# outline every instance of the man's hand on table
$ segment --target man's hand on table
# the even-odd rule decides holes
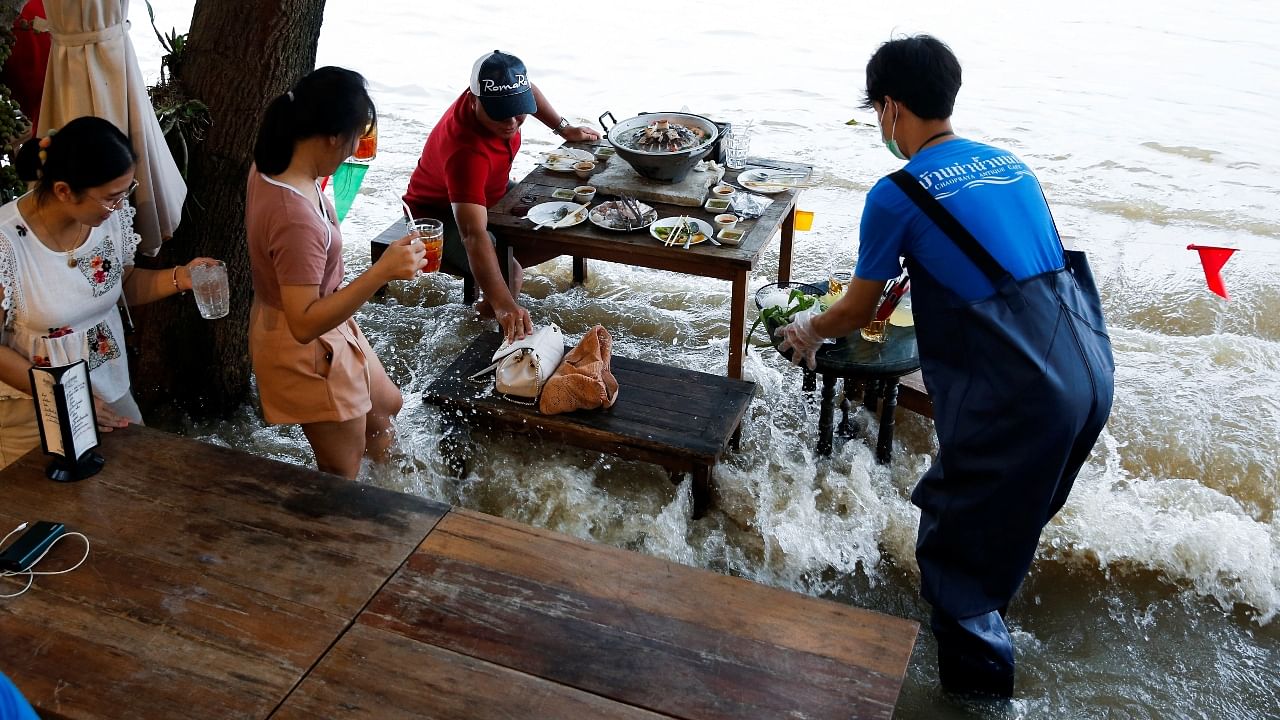
[[[495,316],[507,341],[513,341],[522,339],[533,332],[533,327],[529,313],[525,308],[513,302],[509,307],[505,308],[494,307]]]
[[[583,126],[569,126],[562,129],[559,134],[566,142],[583,142],[599,140],[601,136],[599,132],[589,127]]]

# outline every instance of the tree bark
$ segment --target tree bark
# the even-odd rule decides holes
[[[191,297],[171,298],[134,311],[139,326],[138,361],[134,365],[134,389],[146,415],[162,422],[167,408],[176,408],[197,416],[225,416],[243,405],[249,396],[251,369],[248,347],[248,328],[252,289],[244,223],[246,181],[258,126],[266,105],[314,68],[325,0],[197,0],[178,80],[189,97],[203,101],[210,109],[212,124],[203,141],[191,149],[185,216],[173,239],[164,245],[158,267],[168,267],[202,255],[222,259],[227,264],[231,293],[230,314],[221,320],[202,320]]]

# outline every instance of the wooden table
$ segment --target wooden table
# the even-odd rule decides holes
[[[496,236],[500,268],[509,268],[517,250],[530,249],[542,254],[569,255],[574,258],[574,281],[585,282],[585,259],[589,258],[724,280],[732,283],[728,376],[741,379],[743,358],[748,275],[775,234],[781,231],[778,273],[779,282],[789,281],[794,231],[794,212],[799,191],[789,190],[768,196],[774,200],[759,219],[741,221],[738,227],[747,231],[738,247],[701,244],[685,249],[664,247],[645,230],[622,233],[602,229],[587,221],[570,228],[534,230],[534,226],[520,212],[536,204],[553,200],[552,193],[559,188],[572,188],[585,182],[572,174],[551,172],[539,167],[528,175],[488,212],[488,225]],[[651,203],[662,217],[685,215],[711,221],[715,214],[704,209]],[[812,167],[788,162],[750,158],[748,165],[810,172]],[[736,182],[738,171],[728,170],[725,179]],[[598,194],[592,204],[609,198]],[[587,150],[592,145],[574,144]],[[615,157],[610,163],[626,162]]]
[[[64,485],[45,480],[38,449],[0,473],[0,533],[24,520],[51,519],[89,536],[94,545],[86,565],[66,575],[40,577],[26,595],[0,601],[0,668],[22,689],[43,718],[411,718],[890,717],[917,631],[915,623],[591,543],[135,426],[103,436],[104,471],[91,479]],[[70,565],[81,556],[77,541],[60,542],[45,561],[50,569]],[[0,579],[0,592],[15,592],[24,582]]]

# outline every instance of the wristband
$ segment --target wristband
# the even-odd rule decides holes
[[[556,127],[552,129],[553,135],[562,136],[563,131],[570,126],[568,119],[562,116],[559,121]]]
[[[181,295],[185,292],[180,288],[177,277],[178,270],[180,266],[174,266],[172,274],[172,283],[176,293]]]

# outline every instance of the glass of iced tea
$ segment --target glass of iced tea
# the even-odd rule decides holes
[[[871,342],[880,343],[885,341],[885,335],[887,320],[872,320],[868,325],[860,330],[861,337],[865,340]]]
[[[845,269],[835,269],[829,272],[828,285],[828,296],[835,298],[840,297],[851,283],[853,278],[853,271]]]
[[[433,218],[418,218],[409,221],[409,231],[424,243],[426,250],[426,264],[422,270],[423,274],[440,271],[443,252],[443,222]]]
[[[358,139],[355,151],[352,157],[354,161],[365,163],[371,162],[376,156],[377,150],[377,129],[375,125],[371,125]]]

